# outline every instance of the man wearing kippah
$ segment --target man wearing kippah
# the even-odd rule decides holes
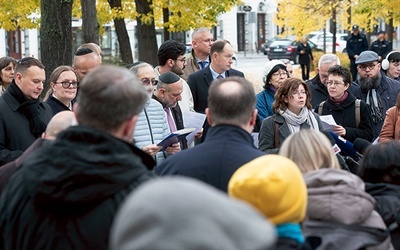
[[[176,74],[170,71],[164,73],[159,76],[158,84],[156,85],[156,89],[152,97],[154,99],[161,103],[165,111],[169,127],[171,133],[184,128],[183,118],[181,109],[178,103],[182,98],[183,87],[181,78]],[[188,147],[186,137],[180,141],[180,148],[185,149]],[[175,145],[175,146],[179,152],[179,144]]]
[[[358,74],[355,81],[360,87],[359,93],[356,96],[370,105],[373,124],[374,139],[378,137],[384,121],[387,109],[395,105],[400,89],[400,83],[397,81],[387,77],[381,69],[381,67],[378,54],[372,51],[363,51],[357,58],[355,62]]]

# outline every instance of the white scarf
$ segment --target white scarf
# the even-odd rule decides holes
[[[284,118],[288,125],[289,129],[291,133],[292,134],[296,132],[295,127],[295,126],[299,126],[305,122],[309,124],[312,129],[319,130],[319,128],[318,123],[313,114],[307,107],[303,107],[300,112],[299,115],[297,115],[288,109],[286,109],[286,111],[279,110],[279,114]]]

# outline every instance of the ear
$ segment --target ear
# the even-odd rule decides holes
[[[256,123],[257,116],[258,114],[258,110],[256,109],[254,109],[251,115],[251,117],[250,124],[248,124],[252,127],[254,127],[254,126]]]
[[[210,108],[206,108],[206,110],[205,111],[208,123],[212,126],[213,122],[212,123],[211,113],[209,109]]]
[[[16,72],[14,79],[15,79],[15,83],[19,85],[22,81],[22,75],[19,71],[17,74]]]
[[[283,95],[282,94],[283,101],[286,103],[290,102],[289,101],[289,99]]]
[[[134,129],[135,131],[137,121],[138,119],[138,115],[135,115],[130,119],[125,122],[122,129],[122,135],[126,140],[127,141],[131,142],[133,139]]]
[[[168,59],[167,61],[167,65],[172,68],[173,67],[175,63],[173,59]]]

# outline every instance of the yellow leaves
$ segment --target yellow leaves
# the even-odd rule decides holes
[[[40,4],[39,0],[17,0],[13,1],[5,0],[0,0],[0,28],[8,30],[16,30],[18,26],[23,29],[26,28],[30,29],[33,28],[38,28],[40,21],[38,13],[40,12]]]

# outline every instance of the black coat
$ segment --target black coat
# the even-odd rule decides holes
[[[390,229],[391,229],[390,233],[393,245],[395,249],[400,249],[400,186],[391,184],[381,183],[374,184],[370,183],[366,183],[366,192],[367,192],[374,197],[376,201],[375,206],[375,210],[380,214],[386,225]],[[397,228],[395,227],[397,223]]]
[[[238,127],[229,125],[218,125],[209,129],[209,133],[206,140],[202,143],[194,147],[170,156],[161,164],[155,168],[155,173],[159,175],[181,175],[197,179],[209,184],[227,193],[228,182],[235,171],[244,164],[260,156],[264,155],[264,153],[256,149],[253,144],[253,140],[250,134],[244,130]]]
[[[299,56],[299,61],[298,59],[299,64],[309,65],[311,61],[312,60],[313,60],[312,50],[309,44],[308,43],[305,45],[302,43],[300,43],[297,48],[297,52]],[[302,54],[299,52],[301,51],[304,50],[305,52],[306,53]]]
[[[116,138],[104,132],[81,126],[73,126],[60,133],[55,141],[44,145],[26,158],[22,167],[11,178],[0,199],[0,249],[108,249],[108,240],[110,228],[115,214],[120,204],[128,193],[142,183],[153,176],[147,168],[154,166],[154,162],[151,157],[132,145]]]
[[[30,126],[29,121],[19,110],[20,105],[16,98],[7,91],[0,97],[0,166],[16,159],[37,139],[30,131]],[[38,107],[40,119],[47,125],[53,115],[52,109],[45,103],[41,102]]]
[[[375,40],[375,41],[371,43],[370,50],[374,51],[375,52],[380,56],[381,56],[382,60],[386,58],[387,54],[392,51],[392,43],[386,40],[381,41],[379,40]]]
[[[53,111],[54,114],[57,114],[58,112],[72,110],[66,106],[59,100],[51,95],[46,101],[46,103],[50,106]],[[71,105],[73,105],[74,101],[72,101]]]
[[[322,115],[332,115],[335,120],[337,124],[343,126],[346,130],[346,134],[344,138],[353,143],[356,138],[360,138],[364,139],[368,141],[372,141],[373,137],[372,120],[370,107],[363,101],[361,101],[360,106],[360,122],[357,128],[355,110],[355,104],[356,98],[349,92],[349,93],[347,98],[339,104],[335,104],[329,97],[324,104],[322,111]],[[316,108],[316,113],[319,113],[317,109]]]
[[[346,50],[350,59],[351,60],[355,60],[354,57],[355,55],[359,55],[364,51],[368,50],[368,42],[366,38],[363,34],[360,33],[356,36],[353,35],[355,34],[351,34],[348,39],[346,43]]]

